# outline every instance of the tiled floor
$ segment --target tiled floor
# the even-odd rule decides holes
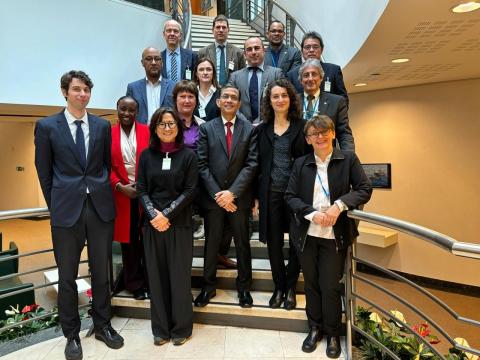
[[[143,359],[193,359],[197,360],[218,359],[232,360],[247,359],[277,360],[314,359],[327,359],[325,352],[325,339],[320,343],[315,352],[308,354],[301,351],[301,344],[306,334],[276,331],[195,324],[192,337],[182,346],[174,346],[170,343],[162,346],[154,346],[151,333],[149,320],[129,319],[115,317],[112,322],[113,325],[125,339],[125,344],[121,349],[115,350],[108,349],[105,345],[92,337],[85,338],[85,331],[81,333],[81,337],[84,359],[123,359],[128,360]],[[7,360],[19,359],[51,360],[64,359],[63,351],[66,343],[63,338],[56,338],[18,351],[1,358]],[[343,352],[340,359],[344,359]]]

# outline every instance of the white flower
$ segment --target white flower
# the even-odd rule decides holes
[[[467,341],[463,338],[462,338],[458,337],[460,338],[455,338],[454,340],[456,343],[465,347],[470,347],[470,346]],[[468,360],[476,360],[480,359],[476,355],[466,352],[465,352],[465,354]]]
[[[382,324],[382,318],[377,314],[378,313],[372,312],[369,317],[370,320],[376,322],[374,323]]]
[[[395,321],[395,323],[398,325],[396,326],[402,327],[407,323],[405,318],[403,314],[400,311],[396,310],[391,310],[391,314],[403,323],[404,324],[401,324]]]

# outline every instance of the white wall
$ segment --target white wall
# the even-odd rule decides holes
[[[325,61],[337,64],[343,68],[351,59],[361,47],[369,35],[388,4],[389,0],[364,0],[360,1],[344,0],[304,0],[300,1],[284,0],[276,0],[277,3],[288,11],[300,24],[306,31],[310,31],[314,30],[320,33],[325,43],[325,48],[323,54]]]
[[[3,52],[0,61],[0,103],[30,104],[39,105],[64,105],[64,100],[61,95],[59,81],[62,74],[72,69],[84,70],[93,80],[94,86],[90,108],[114,108],[117,99],[125,93],[127,84],[145,75],[140,63],[142,49],[148,46],[165,47],[162,31],[164,21],[169,18],[166,14],[119,0],[85,0],[77,1],[55,0],[8,0],[2,2],[0,14],[0,48]]]

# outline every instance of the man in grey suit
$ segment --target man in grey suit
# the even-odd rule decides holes
[[[217,256],[222,238],[224,226],[228,223],[233,233],[236,251],[238,268],[238,274],[236,282],[240,307],[251,307],[253,302],[250,292],[252,273],[251,257],[249,239],[248,220],[253,198],[252,184],[257,167],[256,137],[253,125],[248,121],[236,115],[240,104],[241,96],[239,90],[228,84],[221,89],[217,104],[221,111],[221,116],[203,124],[200,128],[200,136],[197,146],[198,163],[200,180],[199,203],[204,208],[205,231],[204,285],[201,292],[195,300],[195,306],[203,307],[209,303],[210,299],[216,295],[216,280]]]
[[[302,56],[300,51],[293,47],[288,47],[283,43],[285,35],[284,26],[279,20],[275,20],[271,22],[267,33],[267,37],[269,41],[269,45],[266,49],[265,54],[265,64],[271,66],[281,68],[285,75],[293,68],[298,65],[301,65],[302,61]]]
[[[255,123],[259,123],[260,105],[260,101],[264,90],[271,81],[284,77],[281,69],[269,66],[264,64],[265,50],[262,42],[259,37],[250,37],[245,42],[244,51],[248,67],[232,73],[229,83],[238,88],[243,100],[240,107],[240,112],[249,120]]]
[[[241,69],[245,67],[245,59],[242,50],[228,42],[229,26],[228,18],[223,15],[217,15],[213,21],[212,31],[215,41],[214,43],[203,48],[198,51],[198,58],[208,57],[212,61],[216,68],[217,80],[221,86],[225,85],[227,83],[229,75],[234,71]]]
[[[146,77],[128,84],[126,95],[133,97],[139,104],[138,108],[137,119],[140,123],[149,124],[151,117],[156,110],[163,106],[173,107],[173,103],[172,94],[175,83],[165,77],[161,77],[162,71],[162,59],[159,50],[153,47],[147,47],[142,53],[141,63],[145,70]]]

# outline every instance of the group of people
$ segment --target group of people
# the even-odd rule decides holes
[[[354,222],[346,216],[346,211],[366,203],[371,195],[371,187],[355,154],[354,141],[348,118],[348,99],[339,66],[320,62],[323,45],[320,35],[309,31],[302,40],[302,51],[283,45],[284,25],[278,21],[271,22],[268,33],[269,45],[265,50],[261,38],[251,36],[245,42],[243,51],[228,42],[229,23],[225,16],[219,14],[213,21],[212,30],[215,42],[196,53],[180,47],[182,32],[180,24],[173,19],[165,22],[163,33],[167,46],[164,52],[150,46],[143,51],[141,60],[146,77],[128,84],[127,91],[117,102],[118,123],[110,129],[109,122],[85,112],[94,85],[86,73],[72,70],[61,77],[61,90],[68,104],[62,112],[38,121],[35,130],[35,162],[42,190],[51,214],[52,238],[59,275],[58,303],[61,326],[67,340],[65,355],[67,359],[82,359],[75,279],[82,250],[87,240],[93,294],[92,313],[95,337],[111,348],[120,348],[125,340],[112,328],[109,294],[108,263],[112,239],[122,243],[124,286],[139,300],[150,298],[154,345],[185,343],[192,334],[193,315],[191,287],[191,267],[193,255],[193,212],[204,218],[205,232],[203,287],[193,302],[198,307],[206,306],[216,294],[216,272],[220,261],[225,267],[238,267],[236,283],[240,307],[250,307],[254,304],[250,292],[252,277],[249,224],[252,213],[258,215],[260,240],[267,244],[274,287],[268,306],[290,310],[296,308],[296,290],[299,273],[303,270],[309,333],[302,346],[304,352],[313,352],[325,333],[327,337],[327,355],[332,358],[340,356],[341,283],[346,250],[358,233]],[[284,233],[288,233],[290,246],[287,266],[283,255]],[[233,236],[237,263],[226,257]]]

